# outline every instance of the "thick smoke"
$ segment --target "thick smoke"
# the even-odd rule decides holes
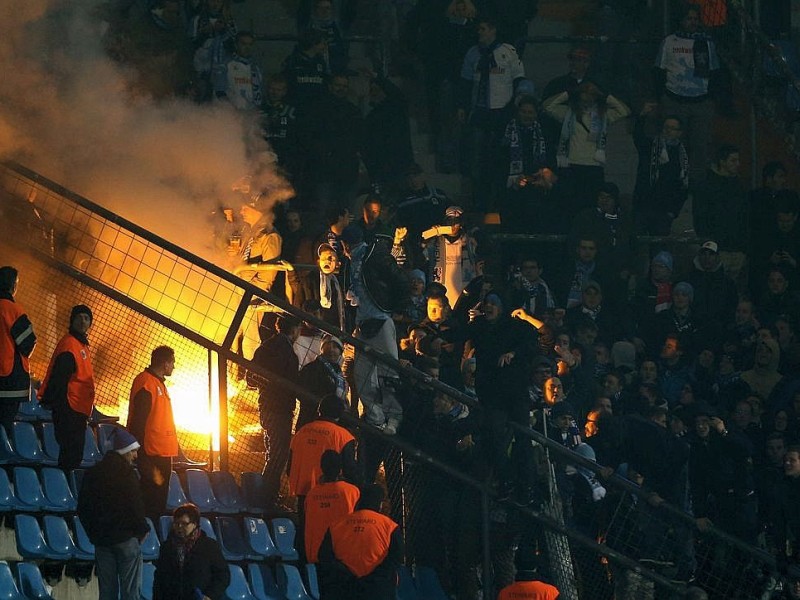
[[[109,24],[101,16],[108,6],[99,0],[28,0],[0,2],[0,63],[3,75],[0,84],[0,158],[16,161],[107,208],[189,250],[214,260],[210,215],[222,205],[233,205],[240,199],[230,186],[245,175],[253,176],[253,187],[268,190],[266,197],[281,201],[292,195],[288,183],[275,172],[267,144],[258,136],[252,119],[224,105],[199,106],[188,100],[174,99],[157,101],[135,92],[133,72],[107,57],[102,41]]]

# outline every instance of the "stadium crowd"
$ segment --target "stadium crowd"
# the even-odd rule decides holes
[[[412,151],[408,101],[397,82],[370,72],[369,109],[364,115],[348,96],[351,79],[365,75],[348,70],[347,30],[355,18],[355,3],[303,0],[298,13],[299,41],[279,72],[264,77],[252,56],[256,37],[235,25],[227,0],[156,0],[114,7],[106,45],[112,57],[137,68],[140,89],[157,98],[184,95],[199,103],[227,103],[256,119],[297,195],[290,203],[272,208],[255,194],[233,211],[222,241],[239,258],[238,274],[389,355],[474,398],[469,406],[401,374],[327,335],[311,357],[297,354],[303,324],[289,316],[269,320],[254,310],[243,333],[242,354],[328,400],[320,404],[320,419],[334,422],[344,410],[477,478],[491,477],[498,500],[537,507],[548,497],[539,448],[510,425],[530,426],[648,490],[654,511],[663,500],[775,556],[784,571],[800,562],[800,224],[800,197],[788,184],[789,167],[774,160],[763,165],[761,188],[746,189],[736,145],[714,143],[711,126],[715,114],[733,114],[730,76],[716,50],[726,23],[709,1],[680,7],[680,21],[652,59],[653,84],[613,94],[613,65],[582,45],[569,50],[567,73],[551,81],[538,96],[519,57],[536,2],[421,1],[403,13],[403,36],[417,41],[428,117],[438,170],[463,174],[471,193],[459,196],[431,185]],[[420,523],[427,523],[435,540],[408,540],[407,556],[436,568],[448,592],[462,600],[478,598],[479,497],[434,472],[421,471]],[[283,473],[289,472],[291,493],[304,497],[314,491],[291,482],[299,453],[292,435],[319,421],[305,403],[293,428],[296,395],[279,384],[255,380],[268,457],[264,473],[270,492],[264,510],[275,509]],[[556,462],[555,480],[568,524],[614,544],[614,531],[602,531],[601,506],[611,500],[601,476]],[[498,505],[492,551],[497,589],[513,584],[516,569],[532,568],[520,551],[531,548],[511,513]],[[355,485],[372,484],[389,450],[385,443],[349,437],[340,443],[341,462],[323,481],[342,476]],[[609,126],[628,118],[639,160],[634,189],[623,192],[605,174]],[[678,545],[650,543],[659,533],[644,530],[634,557],[684,583],[694,581],[698,567]],[[497,250],[482,223],[489,213],[498,213],[507,232],[563,234],[566,246],[562,256],[531,246],[515,255]],[[670,253],[669,231],[688,201],[697,242],[689,251]],[[619,28],[635,26],[645,3],[605,2],[612,23]],[[624,577],[614,577],[617,597],[645,597],[625,592]],[[785,598],[800,598],[800,584],[787,585]],[[636,240],[642,235],[663,236],[646,248]],[[273,268],[280,259],[298,266],[291,272]]]

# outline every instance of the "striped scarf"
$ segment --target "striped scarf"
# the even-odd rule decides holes
[[[518,124],[516,119],[512,119],[505,128],[504,141],[510,151],[509,176],[525,174],[525,160],[526,154],[533,166],[529,172],[535,171],[545,163],[546,157],[546,146],[540,123],[536,120],[531,126],[525,127]],[[531,132],[531,142],[529,146],[523,144],[521,133],[527,131]]]

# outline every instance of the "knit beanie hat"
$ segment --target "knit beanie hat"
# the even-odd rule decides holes
[[[674,262],[673,256],[669,252],[665,251],[661,251],[654,256],[651,262],[655,264],[660,264],[666,267],[671,271],[673,270]]]
[[[71,311],[70,318],[70,325],[75,317],[80,314],[85,314],[89,316],[91,322],[93,322],[93,314],[91,310],[88,306],[80,304],[73,307]]]
[[[112,444],[112,448],[116,453],[123,455],[133,450],[140,448],[140,445],[136,438],[124,428],[118,427],[114,431],[112,435],[113,439]]]
[[[673,293],[681,293],[685,294],[689,297],[690,301],[694,301],[694,293],[693,286],[687,282],[683,281],[676,284],[673,288]]]
[[[419,269],[414,269],[409,272],[409,279],[412,281],[416,279],[421,280],[424,286],[426,282],[426,277],[423,271]]]

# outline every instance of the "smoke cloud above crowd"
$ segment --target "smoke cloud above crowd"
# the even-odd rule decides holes
[[[211,213],[242,201],[231,185],[245,176],[252,176],[254,189],[267,190],[266,196],[281,201],[292,195],[289,185],[274,169],[273,158],[252,119],[225,105],[198,105],[186,99],[155,100],[137,91],[133,83],[137,77],[130,69],[108,58],[102,42],[109,25],[103,14],[108,5],[97,0],[27,0],[23,2],[4,2],[0,8],[0,64],[3,74],[0,86],[0,159],[16,161],[169,240],[213,260]]]

